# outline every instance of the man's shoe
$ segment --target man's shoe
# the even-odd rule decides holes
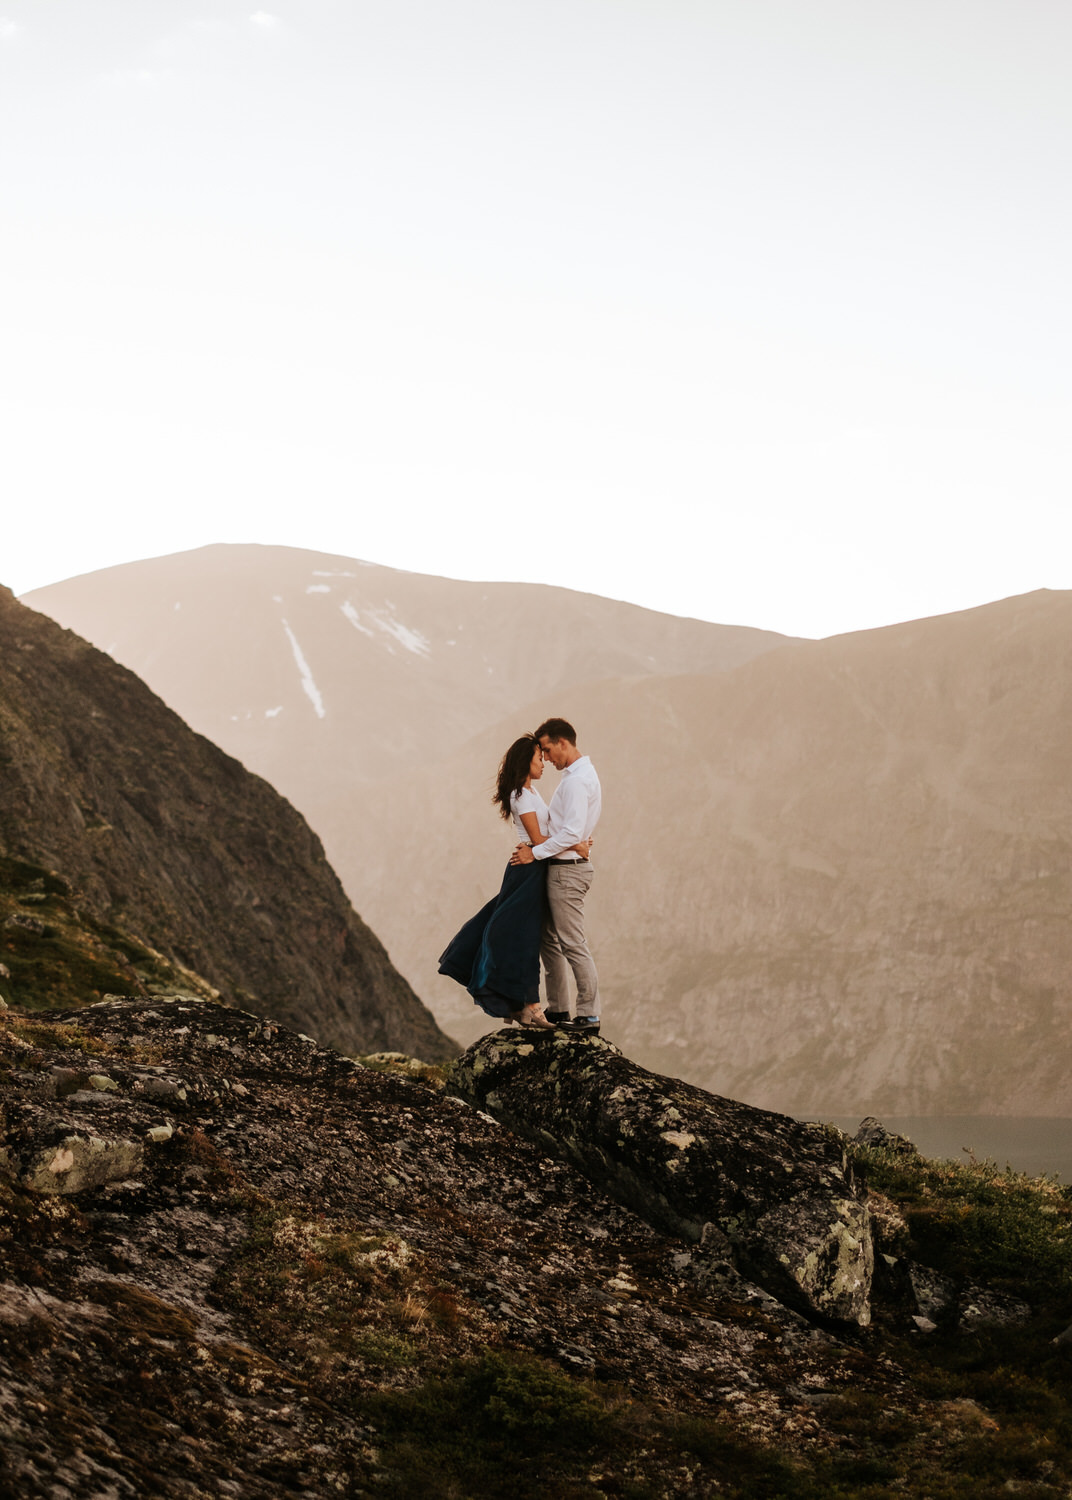
[[[596,1017],[585,1017],[579,1016],[561,1023],[559,1029],[575,1035],[581,1035],[598,1036],[600,1031],[600,1019]]]
[[[570,1021],[570,1011],[557,1011],[545,1010],[546,1019],[553,1025],[560,1026]]]

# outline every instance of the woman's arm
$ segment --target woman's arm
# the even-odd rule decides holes
[[[520,820],[533,845],[541,844],[547,840],[548,835],[543,834],[539,831],[537,814],[533,812],[520,813]],[[580,854],[582,858],[589,858],[592,840],[583,840],[571,846],[572,850]]]

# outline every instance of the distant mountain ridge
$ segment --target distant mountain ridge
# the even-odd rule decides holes
[[[86,637],[144,678],[182,717],[263,776],[314,818],[333,800],[408,765],[425,766],[512,710],[576,682],[613,677],[725,670],[786,640],[775,633],[680,618],[572,591],[540,585],[466,582],[399,571],[353,559],[282,547],[219,545],[99,571],[28,593],[24,601]]]
[[[348,902],[317,838],[301,816],[269,785],[188,727],[125,667],[1,590],[0,606],[0,853],[59,872],[95,915],[207,981],[228,997],[351,1052],[400,1049],[443,1058],[455,1050]]]

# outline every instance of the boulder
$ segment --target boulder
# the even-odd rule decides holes
[[[904,1136],[890,1131],[875,1116],[867,1116],[861,1122],[854,1139],[855,1144],[870,1148],[892,1151],[904,1155],[918,1155],[917,1149],[913,1142]]]
[[[958,1308],[958,1327],[961,1332],[970,1333],[981,1327],[1010,1327],[1019,1326],[1029,1321],[1032,1311],[1030,1305],[1021,1299],[986,1288],[970,1284],[961,1293]]]
[[[86,1133],[68,1135],[36,1153],[27,1164],[22,1175],[23,1184],[37,1192],[48,1194],[75,1194],[91,1188],[133,1177],[141,1167],[145,1148],[138,1142],[125,1139],[111,1140]]]
[[[555,1033],[543,1036],[504,1030],[487,1036],[463,1053],[451,1074],[450,1089],[520,1134],[541,1143],[579,1168],[589,1179],[658,1228],[698,1243],[713,1224],[725,1238],[740,1273],[808,1316],[860,1324],[869,1323],[873,1254],[869,1214],[840,1143],[824,1128],[730,1100],[637,1066],[606,1040]]]

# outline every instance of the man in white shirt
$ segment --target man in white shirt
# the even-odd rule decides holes
[[[599,1035],[600,1019],[597,972],[585,938],[583,905],[593,879],[592,864],[574,850],[573,845],[592,839],[601,811],[601,786],[590,758],[577,750],[575,729],[562,718],[551,718],[535,731],[544,759],[563,775],[549,805],[550,828],[548,840],[536,846],[520,845],[512,857],[512,863],[548,862],[547,885],[550,919],[544,926],[541,948],[547,991],[546,1017],[568,1031]],[[569,976],[571,969],[577,986],[576,1019],[569,1019]]]

